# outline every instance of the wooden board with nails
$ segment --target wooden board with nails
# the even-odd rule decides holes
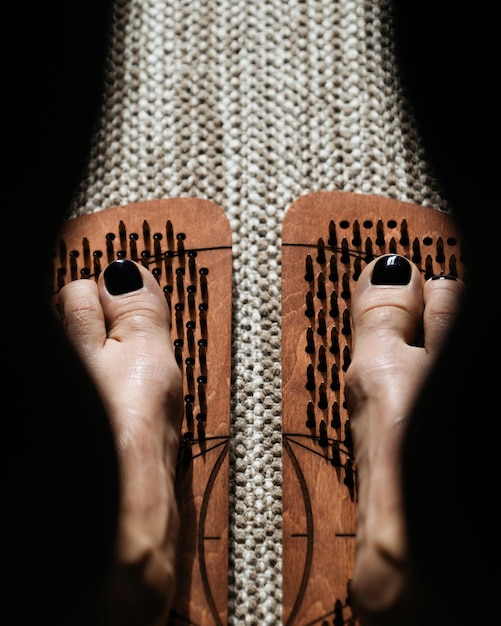
[[[70,220],[63,227],[53,257],[54,293],[71,280],[82,279],[95,280],[108,263],[118,258],[129,258],[140,262],[155,275],[171,307],[171,333],[177,361],[183,375],[185,407],[177,469],[176,487],[179,501],[181,525],[176,566],[178,584],[168,626],[203,624],[209,626],[224,626],[227,622],[228,561],[228,516],[231,353],[232,265],[231,230],[225,213],[214,203],[194,198],[175,198],[147,201],[108,209]]]
[[[344,192],[315,192],[299,198],[286,212],[282,232],[282,327],[283,547],[283,626],[332,625],[359,625],[349,598],[349,581],[354,561],[357,505],[357,475],[344,394],[344,374],[350,364],[353,335],[350,314],[351,293],[364,266],[375,257],[391,252],[405,255],[421,269],[424,279],[443,272],[465,279],[465,265],[460,236],[450,215],[436,210],[382,197]]]

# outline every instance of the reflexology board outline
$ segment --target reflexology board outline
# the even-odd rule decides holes
[[[133,259],[145,266],[155,275],[171,307],[171,332],[177,362],[183,374],[184,413],[176,481],[181,521],[176,568],[178,580],[174,603],[167,626],[185,626],[189,624],[223,626],[227,623],[228,565],[228,514],[230,411],[232,272],[231,230],[226,215],[217,205],[205,200],[193,198],[173,198],[147,201],[107,209],[67,221],[62,229],[53,258],[54,293],[72,279],[95,279],[110,261],[122,258]]]
[[[314,192],[297,199],[285,213],[282,231],[282,402],[283,476],[283,626],[359,626],[350,604],[349,585],[355,549],[357,487],[356,460],[353,455],[349,421],[344,398],[344,374],[350,363],[353,337],[350,313],[351,294],[361,271],[372,258],[391,252],[404,255],[419,267],[425,279],[441,272],[454,274],[463,279],[465,272],[461,238],[450,216],[437,210],[382,197],[344,192]]]

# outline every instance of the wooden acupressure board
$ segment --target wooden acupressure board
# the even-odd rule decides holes
[[[443,272],[465,277],[461,241],[450,216],[435,210],[380,197],[339,192],[319,192],[306,195],[292,204],[285,216],[282,232],[283,524],[283,623],[287,626],[358,626],[349,601],[349,582],[355,546],[357,481],[347,413],[344,404],[344,372],[349,365],[352,346],[350,295],[360,271],[372,258],[392,251],[405,255],[421,268],[424,278]],[[227,620],[228,550],[228,509],[232,271],[231,231],[225,214],[211,202],[193,198],[177,198],[137,203],[105,210],[68,221],[63,228],[54,257],[54,293],[72,279],[95,279],[111,260],[131,257],[150,269],[157,278],[172,309],[171,329],[176,356],[183,375],[185,406],[177,478],[182,526],[177,555],[178,587],[168,626],[196,624],[225,626]]]
[[[168,626],[190,625],[224,626],[227,622],[228,558],[228,519],[231,351],[232,267],[231,230],[226,216],[218,206],[208,201],[192,198],[175,198],[147,201],[104,210],[70,220],[63,227],[53,259],[54,293],[70,281],[78,279],[96,280],[106,265],[114,259],[129,258],[143,264],[155,275],[171,307],[171,332],[177,362],[183,374],[184,410],[176,480],[181,524],[176,566],[178,583]]]
[[[343,192],[315,192],[299,198],[286,212],[282,230],[282,403],[283,473],[283,626],[359,626],[350,602],[349,582],[354,560],[357,498],[357,473],[344,394],[344,374],[350,364],[353,334],[350,312],[350,298],[361,270],[375,257],[392,252],[404,255],[419,267],[425,279],[442,272],[464,278],[465,270],[460,237],[450,216],[436,210],[381,197]]]

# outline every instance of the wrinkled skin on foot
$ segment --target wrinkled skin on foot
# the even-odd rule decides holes
[[[452,323],[464,285],[461,281],[442,279],[424,281],[417,267],[411,264],[410,283],[402,285],[372,285],[371,278],[376,260],[362,271],[353,295],[352,314],[354,329],[354,346],[351,364],[346,374],[346,390],[358,475],[358,508],[356,553],[351,590],[356,612],[367,626],[412,624],[411,590],[407,583],[406,538],[401,487],[400,449],[408,415]]]
[[[161,290],[152,274],[138,265],[143,284],[140,288],[125,294],[111,295],[106,288],[102,273],[98,284],[90,280],[77,280],[65,286],[59,294],[58,304],[68,336],[89,371],[102,398],[110,420],[118,452],[121,486],[121,494],[115,570],[111,578],[108,601],[110,624],[147,626],[166,623],[175,583],[174,560],[179,521],[174,492],[174,477],[182,414],[182,379],[172,350],[168,306]]]

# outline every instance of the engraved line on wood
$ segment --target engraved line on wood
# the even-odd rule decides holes
[[[223,448],[214,464],[206,486],[200,511],[199,518],[198,547],[199,567],[203,586],[208,606],[215,621],[218,626],[223,626],[217,610],[210,586],[205,559],[205,525],[207,517],[208,507],[209,500],[218,474],[229,449],[229,443],[226,441]]]
[[[308,489],[299,463],[292,449],[287,436],[283,436],[283,442],[284,448],[291,460],[302,494],[306,517],[306,537],[307,539],[305,563],[300,585],[293,607],[286,625],[288,626],[292,625],[302,603],[304,598],[313,560],[313,547],[314,541],[313,518],[313,513]]]

